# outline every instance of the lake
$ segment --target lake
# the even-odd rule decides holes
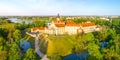
[[[12,22],[16,23],[20,23],[25,22],[25,24],[32,23],[34,21],[30,20],[23,20],[15,18],[8,18],[8,20],[10,20]]]

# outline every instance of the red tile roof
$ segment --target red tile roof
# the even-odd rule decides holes
[[[32,28],[33,31],[38,30],[37,28]]]
[[[52,22],[56,23],[54,24],[62,23],[66,23],[62,20],[58,20],[60,21],[56,20]]]
[[[92,22],[88,22],[77,24],[72,21],[66,21],[66,26],[80,26],[84,27],[93,26],[96,24]]]
[[[81,26],[81,24],[76,24],[76,26]]]
[[[56,26],[59,27],[64,27],[65,26],[65,22],[62,20],[58,20],[60,21],[57,20],[55,21],[53,21]]]
[[[32,28],[33,31],[40,30],[45,30],[45,27],[41,27],[37,28]]]
[[[72,21],[66,21],[66,26],[80,26],[82,24],[77,24]]]
[[[64,27],[66,25],[64,24],[54,24],[58,27]]]
[[[76,24],[72,21],[66,21],[66,26],[76,26]]]
[[[61,20],[58,21],[58,20],[54,21],[53,21],[55,25],[55,26],[59,27],[72,26],[79,26],[77,27],[82,26],[83,27],[94,26],[96,24],[92,22],[88,22],[82,23],[77,24],[72,21],[67,21],[65,22]],[[46,30],[44,29],[48,27],[40,27],[38,28],[32,28],[33,31],[38,30]]]

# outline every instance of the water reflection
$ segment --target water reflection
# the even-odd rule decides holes
[[[89,54],[88,52],[84,52],[79,54],[74,54],[74,53],[66,56],[62,59],[64,60],[86,60],[84,59],[88,58]]]
[[[100,49],[102,49],[106,47],[107,47],[108,43],[108,42],[103,41],[102,43],[101,41]]]
[[[20,46],[23,50],[25,53],[30,47],[31,49],[31,46],[29,42],[25,40],[24,40],[20,42]]]

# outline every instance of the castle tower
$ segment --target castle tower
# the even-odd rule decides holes
[[[58,22],[60,20],[60,16],[58,12],[57,18]]]

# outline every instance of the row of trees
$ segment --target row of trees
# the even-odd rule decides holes
[[[16,23],[15,27],[18,28],[16,29],[25,30],[27,28],[32,28],[37,27],[46,26],[45,21],[34,21],[31,23],[26,24],[25,22],[22,22],[22,24]]]
[[[48,20],[50,18],[47,16],[43,16],[45,17],[39,16],[22,16],[18,17],[18,19],[25,20]]]

